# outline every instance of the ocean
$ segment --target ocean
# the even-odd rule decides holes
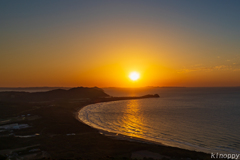
[[[100,103],[88,105],[79,111],[79,117],[81,121],[95,128],[113,133],[117,135],[119,134],[127,136],[130,139],[138,138],[170,146],[209,153],[240,153],[240,88],[155,88],[150,88],[134,89],[127,89],[107,88],[103,89],[106,93],[112,96],[140,96],[148,94],[159,94],[161,98],[155,98],[109,102]]]

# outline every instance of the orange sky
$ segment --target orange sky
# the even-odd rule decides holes
[[[0,12],[3,25],[0,26],[0,87],[16,87],[55,86],[72,87],[76,86],[123,87],[168,86],[203,87],[232,86],[240,86],[240,64],[239,31],[238,24],[233,17],[229,20],[228,16],[220,18],[216,13],[222,14],[217,6],[208,16],[200,12],[200,8],[186,9],[183,4],[177,6],[166,3],[164,8],[157,2],[146,4],[133,4],[126,2],[120,4],[116,2],[89,4],[83,4],[86,8],[79,9],[83,6],[72,2],[66,4],[51,1],[52,5],[44,5],[40,2],[28,2],[32,9],[28,9],[21,5],[13,7],[7,3],[1,5],[9,10],[3,8]],[[140,79],[133,82],[128,77],[131,71],[136,71],[140,73]],[[228,15],[236,10],[227,10],[223,12]],[[209,17],[216,18],[213,22]],[[42,12],[45,8],[46,13]]]

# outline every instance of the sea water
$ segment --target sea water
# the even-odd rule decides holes
[[[240,88],[155,88],[133,89],[119,89],[109,88],[104,91],[112,96],[138,96],[146,94],[159,94],[161,98],[155,98],[132,100],[127,100],[111,102],[100,103],[89,105],[80,110],[79,117],[83,122],[95,128],[118,134],[127,135],[125,136],[140,138],[150,141],[170,146],[210,153],[240,153]]]

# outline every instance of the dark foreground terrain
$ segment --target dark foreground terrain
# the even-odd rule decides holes
[[[139,158],[146,159],[204,159],[210,159],[210,155],[203,153],[159,145],[123,140],[119,140],[99,134],[99,131],[88,126],[80,122],[76,119],[77,112],[84,106],[88,104],[106,101],[140,98],[156,98],[160,96],[156,95],[149,95],[141,97],[115,97],[111,97],[106,94],[100,88],[85,88],[81,87],[66,91],[62,90],[56,90],[48,92],[36,93],[32,94],[23,92],[0,92],[0,159],[85,159],[96,159],[110,160],[114,159],[118,160],[123,159],[135,159]]]

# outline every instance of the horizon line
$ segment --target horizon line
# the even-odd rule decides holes
[[[33,89],[50,88],[75,88],[79,87],[94,88],[94,87],[101,88],[123,88],[121,89],[127,88],[131,89],[138,88],[233,88],[240,87],[240,86],[196,86],[192,87],[180,86],[152,86],[136,87],[104,87],[90,86],[92,87],[86,86],[73,86],[69,87],[65,86],[66,87],[60,86],[62,87],[58,86],[51,87],[49,86],[37,86],[33,87],[0,87],[0,89]]]

